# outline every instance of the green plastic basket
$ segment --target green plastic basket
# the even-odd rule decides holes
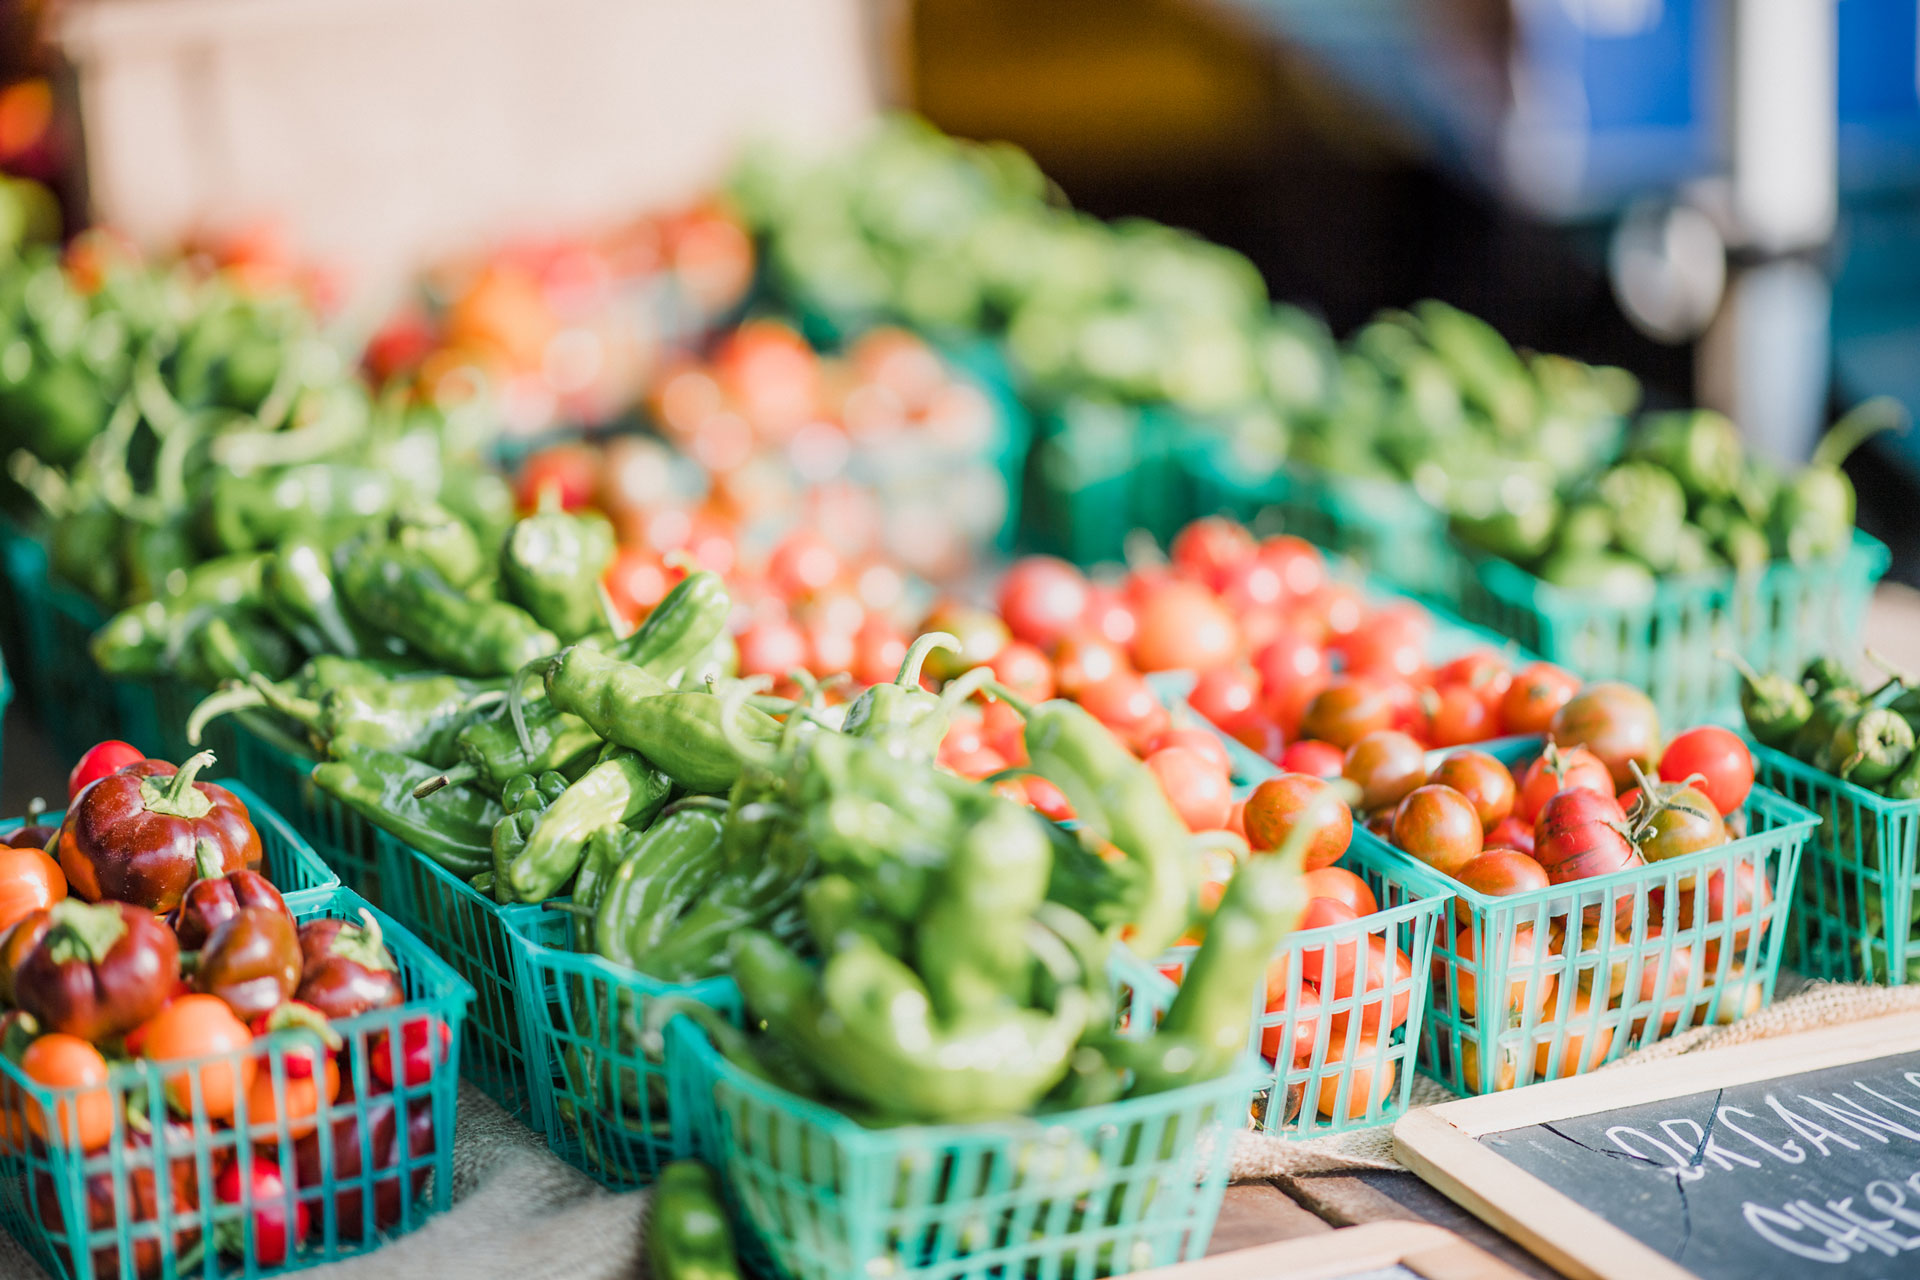
[[[286,1116],[287,1058],[305,1051],[295,1037],[166,1067],[140,1062],[113,1065],[104,1089],[113,1104],[111,1139],[91,1154],[72,1142],[21,1141],[15,1128],[0,1141],[0,1220],[53,1276],[92,1280],[189,1273],[193,1245],[234,1231],[241,1252],[204,1251],[203,1275],[253,1277],[296,1270],[372,1250],[449,1206],[460,1033],[471,991],[426,947],[388,919],[379,919],[408,996],[405,1004],[342,1022],[341,1097],[313,1112],[318,1136],[338,1135],[347,1125],[360,1141],[360,1173],[342,1172],[333,1154],[352,1138],[307,1142],[320,1150],[320,1178],[306,1186],[290,1175],[278,1211],[291,1223],[301,1203],[312,1217],[304,1244],[283,1265],[261,1266],[251,1222],[262,1205],[247,1194],[235,1203],[221,1203],[212,1191],[220,1165],[238,1160],[243,1184],[268,1145],[285,1150],[295,1141],[285,1121],[250,1120],[243,1092],[231,1127],[217,1129],[208,1116],[208,1085],[253,1063],[273,1079],[277,1115]],[[381,1037],[397,1042],[404,1027],[430,1017],[449,1028],[448,1062],[424,1082],[382,1092],[370,1066]],[[0,1060],[0,1101],[14,1116],[38,1114],[42,1128],[58,1136],[83,1102],[84,1088],[51,1089],[30,1080],[10,1061]],[[367,904],[348,890],[297,893],[288,900],[298,919],[356,919]],[[168,1113],[168,1080],[185,1099],[172,1124],[152,1124],[150,1138],[135,1134],[126,1117],[129,1102],[153,1118]],[[431,1116],[431,1147],[423,1150],[403,1135],[423,1111]]]
[[[1744,808],[1745,835],[1718,847],[1680,858],[1511,896],[1489,896],[1443,877],[1453,892],[1459,931],[1440,930],[1432,964],[1433,993],[1420,1038],[1420,1068],[1459,1093],[1480,1093],[1588,1071],[1631,1049],[1694,1027],[1738,1020],[1770,1002],[1782,957],[1802,849],[1820,819],[1790,800],[1757,785]],[[1353,839],[1386,860],[1390,877],[1415,885],[1431,883],[1432,870],[1357,825]],[[1512,768],[1539,753],[1539,738],[1480,744]],[[1499,1021],[1480,1022],[1481,991],[1507,992]],[[1697,909],[1703,885],[1710,901],[1717,889],[1731,900],[1731,910]],[[1605,974],[1607,1001],[1582,996],[1600,989]],[[1608,1007],[1617,990],[1621,1007]]]
[[[1667,724],[1686,725],[1707,721],[1738,722],[1739,673],[1717,651],[1731,648],[1761,671],[1798,670],[1812,655],[1858,652],[1866,608],[1875,582],[1885,573],[1890,557],[1885,545],[1857,530],[1850,549],[1832,562],[1802,566],[1777,561],[1756,576],[1738,580],[1731,575],[1659,582],[1651,602],[1639,605],[1612,604],[1588,592],[1556,587],[1505,560],[1481,556],[1463,576],[1458,610],[1466,619],[1490,628],[1590,680],[1623,680],[1647,691]]]
[[[1022,544],[1084,565],[1121,560],[1128,536],[1142,530],[1164,545],[1199,509],[1180,458],[1189,451],[1206,447],[1204,426],[1164,406],[1140,406],[1075,399],[1043,413],[1037,423],[1023,518]]]
[[[877,1275],[924,1280],[1016,1275],[1042,1278],[1129,1273],[1196,1257],[1205,1252],[1224,1192],[1233,1133],[1242,1127],[1257,1074],[1249,1067],[1212,1082],[1104,1106],[995,1123],[869,1129],[820,1104],[793,1095],[734,1067],[685,1018],[669,1024],[667,1051],[676,1109],[693,1115],[706,1157],[718,1167],[746,1258],[792,1280],[832,1280]]]
[[[1916,848],[1920,843],[1920,800],[1894,800],[1816,769],[1780,751],[1752,743],[1757,780],[1818,815],[1822,823],[1809,842],[1798,879],[1786,963],[1797,972],[1833,981],[1899,984],[1920,979],[1920,943],[1913,930]]]
[[[514,920],[546,914],[538,906],[502,906],[384,831],[376,833],[380,878],[387,895],[387,910],[429,945],[475,991],[462,1070],[468,1079],[518,1120],[541,1132],[543,1113],[534,1101],[515,979]]]
[[[1339,475],[1296,464],[1276,469],[1270,461],[1245,458],[1226,440],[1181,454],[1196,514],[1228,513],[1265,532],[1291,533],[1350,559],[1389,584],[1429,599],[1452,601],[1457,597],[1463,562],[1447,535],[1446,515],[1420,498],[1410,486],[1393,479]]]
[[[1376,847],[1355,843],[1337,864],[1364,878],[1380,903],[1379,911],[1351,922],[1289,934],[1275,954],[1268,983],[1284,982],[1284,998],[1270,1010],[1267,989],[1256,994],[1250,1050],[1262,1054],[1262,1076],[1252,1115],[1256,1128],[1294,1139],[1314,1138],[1392,1122],[1408,1110],[1429,987],[1428,977],[1436,930],[1449,916],[1453,893],[1445,877],[1409,871],[1401,862],[1385,858]],[[1359,974],[1379,973],[1381,981],[1351,982],[1345,996],[1326,995],[1314,1011],[1302,1010],[1302,986],[1312,981],[1324,992],[1333,968],[1350,966]],[[1374,970],[1361,959],[1375,942],[1407,955],[1407,971]],[[1178,982],[1197,947],[1173,947],[1157,964],[1162,975]],[[1405,1019],[1382,1034],[1368,1035],[1368,1020],[1378,1029],[1384,1010],[1405,1003]],[[1313,1046],[1307,1058],[1298,1061],[1285,1051],[1301,1040]],[[1282,1051],[1270,1059],[1267,1046]]]
[[[382,884],[378,838],[382,833],[360,814],[317,787],[310,778],[317,760],[267,726],[249,720],[243,715],[234,719],[231,734],[233,749],[230,758],[234,772],[263,797],[308,839],[322,860],[339,874],[345,884],[377,905],[387,905],[386,886]]]
[[[310,845],[273,806],[245,783],[235,778],[209,778],[228,789],[246,806],[249,817],[262,842],[263,853],[262,874],[285,895],[301,891],[328,891],[339,885],[339,881]],[[31,823],[58,825],[64,817],[64,810],[42,812],[34,816],[0,820],[0,835]]]
[[[737,1023],[741,1016],[739,991],[729,977],[684,984],[660,981],[595,956],[574,952],[570,916],[529,906],[506,917],[516,958],[514,986],[538,1128],[554,1153],[609,1187],[624,1188],[648,1184],[662,1165],[693,1150],[692,1134],[672,1113],[666,1063],[659,1044],[647,1042],[642,1031],[654,1003],[664,998],[691,999],[721,1011]]]

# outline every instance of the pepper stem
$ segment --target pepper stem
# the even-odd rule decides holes
[[[961,642],[957,637],[947,632],[936,631],[923,634],[915,639],[909,647],[896,676],[894,684],[904,687],[914,687],[920,683],[923,666],[928,656],[936,648],[958,653],[962,651]]]
[[[1810,464],[1815,467],[1837,468],[1851,453],[1872,436],[1888,430],[1905,430],[1909,420],[1905,407],[1892,396],[1877,396],[1862,402],[1844,414],[1816,447]]]
[[[1755,686],[1759,685],[1763,678],[1744,657],[1731,649],[1723,647],[1715,650],[1715,656],[1732,664],[1748,683]]]
[[[364,907],[358,912],[363,923],[357,926],[350,925],[337,934],[332,945],[332,953],[358,963],[371,970],[390,971],[394,968],[394,961],[384,945],[381,927],[376,917]]]
[[[319,701],[298,696],[267,678],[263,673],[255,672],[248,679],[268,707],[312,731],[318,732],[323,718],[323,713]]]
[[[196,841],[195,854],[197,875],[199,879],[212,880],[223,878],[225,874],[224,861],[218,848],[212,841],[203,838]]]
[[[423,799],[448,786],[463,784],[476,778],[479,773],[478,766],[466,763],[449,769],[444,772],[417,785],[411,793],[414,799]]]
[[[943,713],[948,713],[978,692],[996,683],[992,668],[983,666],[971,669],[948,684],[942,691],[940,698],[940,708]]]
[[[996,679],[989,679],[981,682],[978,690],[968,692],[984,691],[994,698],[1007,704],[1025,719],[1031,718],[1033,708],[1029,702],[1021,698]]]
[[[266,697],[258,690],[247,685],[234,682],[207,696],[191,711],[184,730],[189,744],[198,747],[201,743],[205,726],[213,720],[230,713],[267,705]]]
[[[144,807],[150,812],[170,817],[193,819],[204,817],[213,807],[212,799],[195,789],[194,783],[199,772],[216,759],[212,751],[201,751],[188,759],[171,778],[145,778],[141,784],[141,797]]]

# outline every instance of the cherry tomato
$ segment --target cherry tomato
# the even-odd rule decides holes
[[[1515,815],[1511,815],[1487,834],[1483,847],[1510,849],[1532,856],[1535,841],[1533,827]]]
[[[1530,827],[1537,821],[1540,811],[1553,796],[1561,791],[1585,789],[1612,798],[1615,790],[1610,771],[1592,753],[1580,747],[1563,750],[1550,746],[1550,750],[1529,764],[1521,777],[1512,815]]]
[[[1509,735],[1526,735],[1546,733],[1555,713],[1579,691],[1579,678],[1549,663],[1535,662],[1515,673],[1500,702],[1499,717],[1502,733]]]
[[[1041,650],[1026,642],[1015,640],[1005,645],[988,663],[998,681],[1022,699],[1031,703],[1041,702],[1053,697],[1055,690],[1053,666]]]
[[[1639,958],[1639,979],[1637,997],[1632,1003],[1663,1006],[1660,1016],[1660,1036],[1669,1035],[1676,1029],[1681,1014],[1689,1005],[1688,995],[1694,969],[1694,959],[1691,946],[1677,942],[1669,951],[1666,963],[1667,980],[1663,991],[1660,981],[1661,962],[1658,953]],[[1629,1033],[1634,1038],[1642,1037],[1648,1019],[1643,1015],[1633,1019]]]
[[[1161,749],[1147,756],[1144,763],[1154,774],[1178,815],[1191,831],[1219,830],[1227,825],[1233,803],[1232,787],[1227,775],[1202,754],[1184,747],[1175,746]]]
[[[1002,771],[1009,767],[1006,759],[990,748],[983,746],[973,751],[962,753],[942,753],[938,762],[960,777],[977,781]]]
[[[1352,1068],[1341,1071],[1329,1070],[1321,1076],[1316,1103],[1319,1115],[1332,1119],[1355,1120],[1363,1119],[1386,1105],[1393,1093],[1397,1077],[1397,1064],[1392,1058],[1382,1058],[1380,1044],[1376,1038],[1362,1036],[1349,1054],[1344,1040],[1335,1039],[1330,1043],[1327,1058],[1328,1066],[1353,1058]],[[1347,1095],[1342,1108],[1340,1095],[1344,1087]]]
[[[737,636],[740,673],[744,676],[765,674],[783,680],[792,669],[805,667],[809,654],[806,634],[795,624],[783,617],[764,617],[756,619]]]
[[[854,634],[853,660],[850,669],[855,680],[862,685],[886,683],[894,679],[907,652],[908,641],[904,634],[881,614],[873,612],[865,618]]]
[[[1244,666],[1229,665],[1202,672],[1188,696],[1188,704],[1194,712],[1215,725],[1230,726],[1255,713],[1259,690],[1258,677]]]
[[[1727,870],[1716,870],[1707,877],[1704,893],[1696,888],[1682,893],[1678,905],[1678,925],[1681,930],[1692,930],[1703,912],[1708,926],[1723,925],[1731,921],[1740,926],[1732,931],[1730,941],[1736,964],[1745,962],[1754,924],[1762,923],[1773,902],[1771,886],[1764,876],[1757,873],[1753,864],[1743,861],[1733,865],[1730,890]],[[1703,948],[1702,958],[1708,972],[1717,974],[1722,943],[1721,931],[1710,927]]]
[[[126,742],[117,740],[107,740],[97,744],[82,755],[69,774],[67,785],[69,802],[75,799],[81,790],[97,779],[119,771],[123,767],[146,759],[145,754]]]
[[[106,1087],[109,1075],[108,1063],[98,1049],[86,1040],[64,1033],[47,1033],[30,1042],[18,1063],[22,1072],[34,1082],[54,1090],[82,1089],[72,1097],[61,1097],[55,1104],[52,1118],[39,1103],[25,1100],[26,1126],[40,1139],[93,1151],[105,1145],[112,1137],[115,1102],[113,1093]]]
[[[68,896],[68,886],[65,874],[58,862],[42,849],[33,846],[13,847],[0,845],[0,937],[29,914],[50,907]]]
[[[1326,780],[1298,774],[1285,774],[1263,781],[1247,799],[1244,817],[1249,841],[1256,851],[1278,850],[1314,800],[1330,788]],[[1305,869],[1309,871],[1332,865],[1347,851],[1352,839],[1352,816],[1345,804],[1330,806],[1334,812],[1314,829],[1307,850]]]
[[[1367,940],[1366,961],[1351,973],[1336,981],[1330,992],[1332,1004],[1354,999],[1357,989],[1359,996],[1357,1006],[1363,1032],[1370,1036],[1380,1032],[1383,1015],[1387,1018],[1389,1032],[1404,1024],[1409,1014],[1413,971],[1409,958],[1382,937],[1371,934]],[[1354,1008],[1342,1008],[1331,1013],[1330,1030],[1336,1040],[1344,1040]],[[1393,992],[1389,1005],[1388,992]]]
[[[1345,754],[1342,775],[1361,789],[1359,807],[1362,811],[1374,811],[1397,804],[1404,796],[1427,781],[1425,753],[1421,745],[1405,733],[1388,729],[1369,733],[1350,746]]]
[[[250,1088],[258,1065],[254,1055],[230,1053],[252,1044],[252,1034],[224,1001],[212,995],[190,994],[176,998],[144,1025],[141,1055],[152,1062],[172,1062],[228,1053],[229,1059],[218,1059],[166,1077],[165,1088],[170,1106],[182,1116],[195,1116],[196,1101],[210,1120],[231,1120],[239,1097]]]
[[[321,1059],[319,1075],[295,1076],[289,1072],[277,1091],[269,1064],[262,1062],[247,1091],[248,1119],[257,1141],[271,1144],[280,1140],[280,1122],[284,1115],[287,1136],[291,1139],[303,1138],[317,1127],[317,1114],[323,1100],[331,1104],[338,1096],[341,1082],[335,1056],[328,1055]]]
[[[1049,819],[1058,822],[1070,820],[1073,816],[1072,808],[1062,792],[1051,782],[1036,775],[1028,774],[1020,779],[1026,793],[1026,802],[1038,812]]]
[[[1510,1015],[1523,1015],[1531,1009],[1544,1018],[1550,1011],[1559,986],[1556,974],[1541,967],[1548,953],[1539,945],[1533,924],[1522,924],[1516,928],[1507,952],[1508,999],[1499,1021]],[[1440,956],[1434,958],[1434,977],[1444,991],[1444,974],[1450,967],[1455,974],[1457,1003],[1462,1016],[1471,1019],[1478,1018],[1478,981],[1490,976],[1479,960],[1475,930],[1469,925],[1460,929],[1453,940],[1456,962],[1450,963]]]
[[[1250,715],[1224,727],[1235,740],[1270,762],[1278,763],[1284,753],[1285,735],[1279,725],[1264,716]],[[1337,772],[1325,776],[1338,776]]]
[[[1331,669],[1326,652],[1316,642],[1290,629],[1277,635],[1255,653],[1252,665],[1259,676],[1259,695],[1263,711],[1283,724],[1297,722],[1312,701],[1325,689],[1332,678]]]
[[[1461,750],[1449,754],[1427,779],[1434,784],[1448,786],[1464,795],[1475,806],[1484,830],[1491,832],[1512,814],[1517,794],[1516,782],[1504,764],[1485,751]]]
[[[1302,891],[1310,898],[1328,898],[1344,903],[1361,918],[1373,914],[1378,910],[1376,897],[1366,881],[1354,873],[1342,867],[1332,866],[1315,869],[1305,873],[1302,878]]]
[[[1466,686],[1494,713],[1496,725],[1505,694],[1512,687],[1514,676],[1503,657],[1494,651],[1481,649],[1469,652],[1442,665],[1434,674],[1434,685],[1441,687],[1458,684]]]
[[[1123,648],[1131,644],[1138,631],[1139,620],[1133,602],[1119,589],[1103,585],[1094,585],[1088,589],[1087,603],[1080,619],[1079,628],[1110,643]]]
[[[1563,1036],[1558,1029],[1550,1029],[1542,1035],[1535,1048],[1534,1062],[1535,1078],[1541,1080],[1565,1078],[1595,1069],[1604,1063],[1611,1048],[1614,1030],[1604,1009],[1600,1015],[1600,1026],[1591,1026],[1594,1015],[1592,999],[1584,993],[1577,993],[1572,1002],[1572,1009],[1560,1026],[1565,1028],[1557,1068],[1549,1071],[1553,1058],[1554,1039]]]
[[[1547,888],[1550,882],[1545,869],[1529,855],[1513,849],[1489,847],[1467,862],[1455,876],[1463,885],[1482,894],[1493,896],[1509,896]],[[1467,899],[1456,899],[1456,913],[1463,924],[1471,921],[1473,909]]]
[[[1321,778],[1331,778],[1343,776],[1345,754],[1333,744],[1312,739],[1304,739],[1288,745],[1277,762],[1281,769],[1289,773],[1298,773]]]
[[[821,591],[840,579],[844,568],[839,553],[820,533],[803,527],[788,534],[775,548],[768,560],[766,572],[769,583],[787,599],[798,599]]]
[[[1700,774],[1701,780],[1695,784],[1710,800],[1723,816],[1732,814],[1743,806],[1754,781],[1754,761],[1745,743],[1737,734],[1716,726],[1699,726],[1677,735],[1667,746],[1660,759],[1659,778],[1670,782],[1685,782]]]
[[[369,1065],[373,1076],[383,1088],[392,1089],[397,1080],[409,1089],[424,1084],[448,1058],[451,1042],[450,1029],[441,1021],[426,1014],[408,1019],[401,1027],[399,1053],[395,1054],[388,1031],[378,1032],[369,1043]]]
[[[1086,687],[1132,669],[1123,649],[1120,645],[1088,632],[1075,632],[1062,639],[1053,652],[1056,687],[1065,696],[1076,699]]]
[[[1184,670],[1205,671],[1230,663],[1240,649],[1240,636],[1232,616],[1208,589],[1193,583],[1173,581],[1154,589],[1140,610],[1139,627],[1131,646],[1132,659],[1142,671]]]
[[[1326,741],[1344,750],[1369,733],[1391,727],[1394,707],[1387,689],[1381,683],[1354,677],[1343,677],[1335,680],[1314,698],[1306,709],[1301,722],[1301,736]]]
[[[626,543],[617,548],[614,558],[602,576],[602,582],[615,610],[629,626],[637,624],[665,597],[677,578],[653,551],[639,544]]]
[[[1195,520],[1176,534],[1169,549],[1169,558],[1177,569],[1217,592],[1221,589],[1229,572],[1256,559],[1258,548],[1252,534],[1238,522],[1219,516],[1208,516]]]
[[[1482,849],[1483,833],[1479,816],[1471,800],[1448,786],[1426,785],[1409,792],[1394,813],[1392,831],[1393,844],[1443,873],[1456,876]]]
[[[1150,752],[1172,747],[1179,747],[1194,751],[1205,757],[1221,774],[1231,774],[1232,764],[1226,747],[1217,734],[1210,730],[1198,728],[1172,728],[1157,736],[1149,745]]]
[[[1011,765],[1023,765],[1028,761],[1024,739],[1025,720],[1005,701],[994,701],[981,706],[980,733],[981,743],[1007,760]]]
[[[1337,645],[1349,673],[1406,679],[1425,667],[1425,653],[1431,630],[1430,620],[1418,606],[1395,605],[1379,610],[1366,620],[1365,624],[1339,640]]]
[[[1643,859],[1621,832],[1626,817],[1615,799],[1584,789],[1559,791],[1543,808],[1535,825],[1535,858],[1546,870],[1551,883],[1557,884],[1611,873],[1643,864]]]
[[[1277,570],[1288,595],[1297,600],[1318,595],[1329,583],[1324,555],[1313,544],[1301,538],[1283,535],[1266,539],[1258,547],[1259,560]]]
[[[1485,1091],[1504,1091],[1516,1086],[1518,1060],[1516,1050],[1510,1045],[1500,1046],[1493,1082],[1487,1083],[1481,1078],[1479,1043],[1468,1034],[1463,1034],[1461,1041],[1461,1064],[1463,1075],[1463,1086],[1466,1093],[1473,1094]]]
[[[1089,586],[1081,572],[1063,560],[1045,556],[1029,556],[1016,561],[1003,576],[998,597],[998,610],[1014,637],[1044,651],[1081,626],[1089,603]],[[1131,634],[1113,638],[1116,643],[1125,644],[1132,638]]]
[[[1269,985],[1266,1009],[1268,1024],[1262,1028],[1261,1051],[1269,1062],[1284,1065],[1283,1061],[1297,1066],[1310,1061],[1318,1041],[1324,1038],[1320,1015],[1321,1001],[1317,991],[1309,984],[1304,984],[1289,1008],[1284,989],[1277,998]],[[1286,1025],[1288,1015],[1292,1018],[1291,1032]]]
[[[1637,762],[1642,769],[1651,771],[1658,756],[1660,739],[1658,716],[1652,700],[1643,692],[1619,681],[1586,686],[1555,713],[1547,732],[1559,747],[1585,746],[1609,769],[1616,792],[1634,784],[1632,765]]]
[[[1210,582],[1224,604],[1239,618],[1256,611],[1272,616],[1276,625],[1284,621],[1287,611],[1284,606],[1287,596],[1285,584],[1278,569],[1257,556],[1224,569]]]
[[[1724,821],[1708,796],[1696,788],[1685,786],[1656,801],[1651,813],[1628,810],[1636,823],[1636,837],[1641,855],[1649,862],[1667,861],[1726,843],[1729,837]],[[1639,805],[1644,812],[1647,803],[1643,800]]]
[[[1359,959],[1360,939],[1348,935],[1344,940],[1318,943],[1304,948],[1299,952],[1303,978],[1321,990],[1336,989],[1344,982],[1349,996],[1352,991],[1353,974]],[[1352,907],[1337,899],[1317,898],[1309,900],[1297,926],[1297,932],[1303,933],[1317,929],[1352,923],[1359,917]]]
[[[540,450],[528,457],[521,467],[515,482],[516,498],[520,511],[532,511],[537,509],[545,492],[554,491],[563,510],[574,511],[589,506],[597,489],[601,466],[599,455],[591,448],[578,444],[566,444]]]
[[[240,1161],[234,1159],[221,1166],[214,1180],[214,1197],[223,1205],[249,1205],[252,1222],[251,1239],[253,1260],[262,1268],[274,1268],[286,1262],[295,1244],[306,1237],[311,1227],[311,1210],[308,1201],[290,1196],[288,1182],[276,1161],[257,1151],[250,1159],[251,1181],[244,1179]],[[231,1236],[235,1249],[247,1237],[236,1229]],[[293,1204],[292,1222],[288,1222],[288,1202]],[[236,1220],[230,1225],[240,1227]]]
[[[1078,699],[1083,708],[1104,724],[1132,748],[1138,750],[1169,726],[1170,714],[1141,675],[1131,672],[1121,672],[1081,689]]]
[[[1440,687],[1432,693],[1427,705],[1429,739],[1438,748],[1488,740],[1498,734],[1496,716],[1470,687],[1462,684],[1453,684]]]

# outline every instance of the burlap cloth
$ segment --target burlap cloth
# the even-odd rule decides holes
[[[376,1253],[303,1273],[317,1280],[403,1280],[440,1275],[476,1280],[610,1280],[643,1275],[640,1250],[645,1193],[611,1194],[547,1153],[541,1141],[472,1088],[462,1085],[454,1162],[454,1210]],[[1606,1069],[1899,1012],[1920,1016],[1920,986],[1884,988],[1811,983],[1736,1026],[1697,1029],[1628,1055]],[[1233,1179],[1401,1167],[1391,1158],[1389,1126],[1305,1142],[1292,1142],[1253,1133],[1238,1134],[1232,1158]],[[0,1235],[0,1278],[45,1276],[9,1236]],[[1413,1090],[1414,1105],[1431,1105],[1453,1097],[1443,1086],[1419,1076]]]

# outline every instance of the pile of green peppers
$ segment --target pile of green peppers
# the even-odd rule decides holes
[[[1897,672],[1873,689],[1862,686],[1843,663],[1833,657],[1816,657],[1796,677],[1761,674],[1727,654],[1743,671],[1742,706],[1748,729],[1756,741],[1789,754],[1816,769],[1897,800],[1920,799],[1920,750],[1916,750],[1916,732],[1920,730],[1920,686]]]
[[[1840,463],[1867,438],[1904,420],[1895,402],[1874,399],[1858,407],[1827,433],[1808,466],[1787,474],[1748,454],[1735,424],[1709,409],[1644,415],[1630,438],[1623,459],[1558,492],[1546,487],[1514,486],[1497,490],[1484,510],[1455,510],[1454,530],[1468,546],[1517,562],[1551,583],[1629,605],[1649,600],[1660,578],[1758,572],[1778,560],[1800,565],[1830,561],[1850,548],[1855,514],[1855,492]]]

